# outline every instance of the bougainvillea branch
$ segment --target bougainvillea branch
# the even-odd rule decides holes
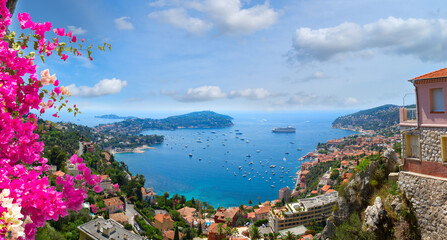
[[[56,52],[64,62],[68,57],[64,52],[80,55],[80,50],[86,50],[91,60],[91,46],[85,49],[81,46],[76,48],[60,41],[59,37],[68,39],[69,44],[77,43],[77,38],[71,32],[65,33],[64,29],[52,29],[52,24],[48,22],[43,23],[33,22],[28,13],[22,13],[17,16],[22,29],[29,29],[32,33],[28,35],[22,34],[17,38],[14,32],[6,35],[6,29],[11,24],[10,14],[6,6],[6,0],[0,0],[0,148],[0,239],[33,239],[37,228],[42,227],[47,220],[56,220],[67,215],[69,210],[80,210],[87,195],[87,191],[91,188],[98,192],[102,191],[99,177],[91,173],[90,169],[83,163],[83,159],[75,155],[70,158],[71,163],[76,164],[80,173],[74,177],[67,174],[63,177],[57,177],[56,182],[57,187],[50,185],[48,175],[49,166],[47,159],[41,156],[44,146],[35,132],[37,128],[37,116],[29,111],[35,110],[44,113],[45,109],[65,107],[66,102],[61,102],[64,95],[70,95],[69,89],[59,85],[59,80],[47,70],[42,71],[37,75],[37,67],[34,62],[36,53],[32,49],[38,52],[42,61]],[[45,38],[51,34],[58,35],[50,41]],[[98,47],[103,51],[108,44]],[[49,90],[43,86],[54,87]],[[62,104],[56,106],[57,101]],[[28,48],[33,48],[27,53]]]

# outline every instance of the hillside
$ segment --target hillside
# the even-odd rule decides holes
[[[399,106],[390,104],[389,104],[361,111],[355,113],[339,117],[332,123],[332,127],[337,128],[355,129],[370,130],[380,130],[394,126],[399,122]]]
[[[127,134],[138,134],[145,130],[152,129],[174,130],[181,128],[220,128],[233,126],[232,120],[233,118],[229,116],[220,114],[210,111],[203,111],[199,112],[195,112],[161,119],[152,119],[148,118],[144,119],[138,118],[128,119],[124,121],[99,126],[95,128],[98,132],[107,133],[115,133],[115,132]]]

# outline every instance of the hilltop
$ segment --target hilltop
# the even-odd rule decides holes
[[[233,126],[232,117],[220,114],[210,111],[202,111],[200,112],[196,112],[175,116],[168,117],[163,119],[139,118],[134,118],[115,123],[100,125],[94,129],[97,131],[104,133],[114,133],[116,132],[126,134],[139,134],[145,130],[152,129],[173,130],[183,128],[221,128]]]
[[[399,106],[390,104],[381,106],[365,110],[339,117],[332,123],[332,127],[336,128],[340,128],[356,130],[372,130],[376,131],[391,127],[396,125],[399,121]]]
[[[108,115],[95,116],[95,118],[111,119],[131,119],[136,117],[129,116],[125,116],[127,117],[120,116],[113,114],[106,114]]]

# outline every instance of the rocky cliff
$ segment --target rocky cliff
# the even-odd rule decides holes
[[[390,149],[382,156],[362,161],[372,161],[365,169],[357,168],[355,176],[348,183],[340,187],[338,201],[332,216],[327,220],[327,224],[322,233],[318,234],[315,238],[321,240],[334,239],[420,239],[420,233],[411,203],[406,198],[405,194],[399,190],[395,181],[388,181],[388,177],[389,173],[399,168],[400,162],[394,150]]]

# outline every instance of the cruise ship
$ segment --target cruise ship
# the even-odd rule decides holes
[[[296,132],[296,128],[289,126],[285,128],[276,128],[272,129],[273,132],[278,133],[294,133]]]

